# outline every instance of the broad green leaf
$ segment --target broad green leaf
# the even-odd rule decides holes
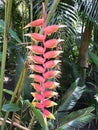
[[[30,105],[30,107],[33,111],[36,117],[40,124],[43,129],[44,130],[49,130],[46,124],[45,124],[43,116],[41,112],[39,111],[41,110],[36,109],[27,99],[25,102],[29,107]]]
[[[61,105],[59,107],[56,113],[55,112],[55,116],[57,119],[63,117],[65,113],[72,109],[74,107],[78,100],[81,96],[84,91],[85,86],[81,87],[79,87],[77,83],[78,83],[78,78],[75,82],[75,84],[74,82],[68,90],[66,94],[65,92],[65,96],[63,97],[63,101]]]
[[[0,21],[0,28],[4,28],[4,22],[1,18]]]
[[[98,57],[97,57],[95,53],[94,55],[94,53],[89,51],[89,53],[88,53],[93,62],[95,63],[98,68]]]
[[[21,109],[17,106],[19,105],[13,104],[5,104],[4,106],[3,104],[2,111],[9,112],[15,112],[20,110]]]
[[[9,32],[12,38],[14,38],[16,41],[20,43],[21,41],[16,32],[11,29],[10,28]]]
[[[16,32],[11,29],[9,29],[9,32],[12,38],[14,38],[17,42],[21,42],[21,41]],[[0,32],[3,33],[4,31],[4,22],[1,18],[0,23]]]
[[[4,22],[1,18],[0,21],[0,33],[4,33]]]
[[[81,128],[87,124],[88,123],[95,118],[95,115],[91,113],[95,108],[93,107],[89,107],[84,109],[83,109],[73,112],[69,114],[64,117],[63,116],[63,120],[62,118],[59,123],[60,125],[60,127],[56,130],[66,130],[64,129],[69,130],[74,130],[76,128]]]
[[[4,92],[11,95],[13,94],[13,91],[7,89],[3,89],[3,93]]]
[[[78,77],[75,81],[75,82],[72,83],[69,89],[68,89],[66,93],[63,97],[61,101],[62,101],[62,105],[65,101],[69,96],[69,95],[73,94],[72,93],[78,85],[79,81],[79,79]]]
[[[4,33],[4,29],[2,28],[0,28],[0,33]]]
[[[2,61],[2,52],[0,52],[0,61]]]

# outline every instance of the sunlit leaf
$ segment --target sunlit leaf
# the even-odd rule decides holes
[[[21,41],[16,32],[11,29],[9,29],[10,36],[16,40],[17,42],[21,42]],[[3,33],[4,33],[4,22],[1,18],[0,23],[0,32]]]

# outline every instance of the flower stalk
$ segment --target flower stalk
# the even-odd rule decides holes
[[[60,72],[60,71],[55,69],[55,67],[62,61],[56,59],[62,52],[61,50],[56,50],[56,46],[61,42],[64,40],[60,39],[53,39],[47,40],[47,36],[52,34],[53,33],[57,32],[58,29],[66,26],[62,25],[54,25],[46,26],[45,22],[46,18],[45,7],[43,2],[43,11],[42,18],[40,19],[35,20],[26,25],[24,28],[31,27],[38,27],[40,26],[42,30],[40,31],[44,34],[34,33],[25,34],[25,36],[27,36],[31,37],[32,40],[38,43],[37,45],[33,45],[33,42],[31,46],[27,46],[27,48],[33,53],[29,53],[28,59],[29,63],[30,63],[29,68],[31,71],[31,73],[29,77],[33,79],[33,81],[31,84],[34,88],[35,90],[36,91],[31,93],[34,98],[34,99],[31,104],[38,108],[42,111],[45,122],[47,123],[47,118],[54,119],[55,119],[54,115],[50,112],[49,113],[48,108],[58,104],[51,100],[51,98],[58,95],[58,93],[53,90],[58,87],[59,87],[59,83],[58,83],[55,81],[58,76],[59,78]],[[41,42],[41,46],[40,44]]]

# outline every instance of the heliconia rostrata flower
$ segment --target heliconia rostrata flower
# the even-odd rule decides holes
[[[35,90],[36,91],[31,93],[34,98],[34,99],[32,102],[32,104],[36,107],[40,109],[46,122],[47,118],[55,119],[54,115],[46,109],[48,108],[58,104],[53,101],[51,101],[51,98],[58,95],[58,93],[54,91],[55,89],[56,88],[60,86],[58,82],[55,81],[58,76],[59,78],[60,72],[59,70],[56,70],[56,66],[61,62],[58,58],[59,58],[58,56],[64,51],[58,50],[56,48],[58,44],[64,40],[60,39],[48,39],[47,41],[47,36],[53,34],[51,33],[55,33],[59,28],[66,27],[63,25],[54,25],[46,26],[45,22],[46,16],[44,2],[43,5],[43,14],[41,19],[38,19],[31,22],[24,27],[24,28],[31,27],[38,27],[40,26],[42,34],[37,33],[33,33],[25,34],[25,36],[30,36],[33,41],[37,42],[36,44],[28,46],[27,47],[31,52],[29,56],[28,54],[28,59],[30,62],[29,68],[31,71],[31,73],[29,77],[33,79],[33,81],[31,84]]]

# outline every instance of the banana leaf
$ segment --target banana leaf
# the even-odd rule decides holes
[[[94,109],[94,107],[90,107],[76,111],[73,112],[62,118],[59,123],[60,123],[60,127],[56,129],[59,130],[74,130],[76,128],[81,128],[87,124],[96,117],[95,116],[95,115],[91,113]]]
[[[77,79],[71,86],[65,94],[62,100],[62,102],[58,109],[55,113],[55,117],[58,119],[63,117],[67,112],[68,114],[68,111],[72,110],[72,109],[76,104],[78,100],[78,98],[79,100],[84,91],[85,86],[79,87],[81,86],[78,86],[79,79]]]

